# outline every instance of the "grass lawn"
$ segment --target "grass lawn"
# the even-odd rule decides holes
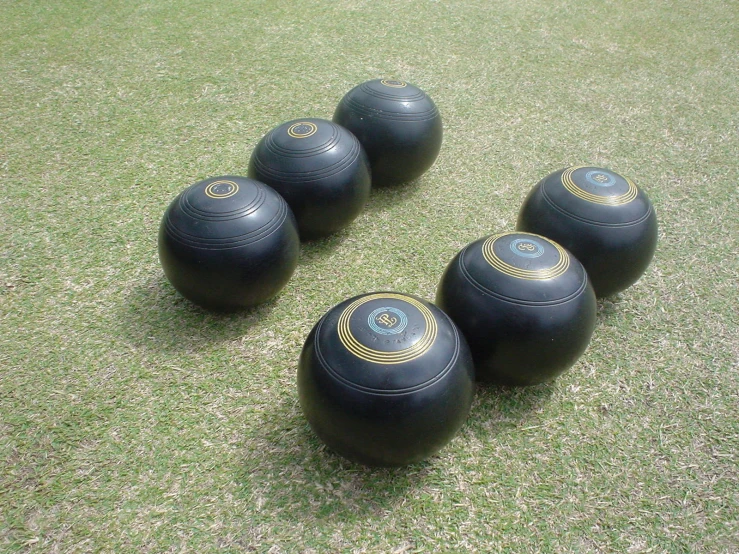
[[[411,1],[133,0],[122,2],[0,0],[0,505],[0,552],[612,552],[739,553],[739,209],[739,4],[734,0],[591,0]],[[432,460],[398,470],[371,470],[345,461],[324,448],[312,434],[298,406],[295,378],[298,355],[311,325],[331,306],[362,291],[397,290],[432,300],[443,269],[460,247],[487,234],[512,230],[522,198],[537,181],[554,170],[573,164],[603,165],[632,178],[652,198],[660,223],[660,243],[653,263],[637,285],[600,303],[596,330],[589,348],[577,364],[554,382],[528,389],[481,387],[462,432]],[[250,153],[263,134],[283,121],[303,117],[329,118],[342,95],[361,81],[380,77],[408,80],[430,93],[444,119],[444,143],[438,161],[420,180],[390,189],[375,190],[365,211],[346,231],[303,247],[297,272],[277,299],[243,314],[217,315],[198,309],[179,296],[164,278],[155,249],[162,211],[181,189],[208,176],[245,173]]]

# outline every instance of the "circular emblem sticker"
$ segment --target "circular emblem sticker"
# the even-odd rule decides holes
[[[404,81],[382,79],[381,84],[384,84],[383,85],[394,88],[403,88],[407,86],[407,83],[403,82]]]
[[[288,130],[289,135],[294,138],[306,138],[311,136],[317,132],[318,128],[314,123],[310,122],[297,122],[290,126]]]
[[[407,326],[408,322],[407,315],[399,309],[392,307],[382,307],[373,311],[368,318],[368,324],[372,330],[382,335],[396,335],[402,333]]]
[[[544,254],[544,247],[538,242],[532,239],[523,239],[519,238],[512,241],[510,245],[510,248],[516,255],[527,258],[538,258]]]
[[[399,364],[411,361],[425,354],[432,346],[436,340],[438,327],[434,314],[420,302],[410,297],[393,293],[378,293],[359,298],[344,309],[338,320],[338,337],[348,352],[361,359],[380,364]],[[398,303],[403,309],[389,304]],[[398,336],[405,332],[404,337]]]
[[[239,188],[235,182],[226,180],[219,180],[211,183],[205,188],[205,193],[209,198],[220,199],[228,198],[235,195],[238,192]]]
[[[596,186],[603,187],[608,187],[613,186],[616,182],[616,178],[611,174],[602,170],[594,170],[586,173],[585,178],[587,181]]]

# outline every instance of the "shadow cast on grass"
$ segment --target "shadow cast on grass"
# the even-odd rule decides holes
[[[610,320],[621,315],[621,306],[624,302],[620,293],[612,296],[597,299],[597,316],[599,320],[604,321]]]
[[[373,188],[368,202],[363,211],[373,214],[382,212],[390,208],[395,204],[416,194],[421,190],[422,179],[419,178],[409,182],[393,186]],[[354,234],[353,223],[344,228],[326,237],[301,242],[301,255],[300,264],[310,264],[318,258],[329,256],[345,244]]]
[[[365,209],[371,213],[375,213],[384,211],[390,208],[397,203],[408,200],[420,193],[423,189],[423,175],[413,180],[401,184],[385,186],[373,186],[369,201]]]
[[[122,336],[127,337],[127,342],[136,348],[179,351],[195,349],[215,341],[226,341],[235,339],[244,334],[248,328],[258,323],[269,315],[280,300],[280,296],[256,307],[229,313],[214,312],[203,309],[184,298],[173,288],[164,275],[152,276],[132,289],[124,302],[118,323],[122,328]]]
[[[258,433],[245,439],[243,465],[235,478],[242,496],[258,506],[262,506],[264,511],[286,523],[300,522],[308,526],[329,521],[351,522],[382,516],[398,506],[411,489],[422,486],[427,476],[434,472],[434,459],[400,468],[370,468],[347,460],[326,448],[311,430],[296,400],[288,398],[274,404],[274,409],[263,414],[255,427]]]
[[[295,522],[309,527],[339,520],[344,523],[377,521],[402,505],[408,497],[437,477],[436,457],[400,468],[370,468],[349,461],[327,449],[311,430],[294,395],[286,395],[273,404],[271,409],[259,414],[254,424],[249,426],[254,431],[244,439],[242,464],[235,478],[239,493],[248,502],[256,504],[267,518],[291,524]],[[484,440],[524,426],[534,413],[547,403],[557,385],[551,384],[520,388],[485,385],[479,387],[472,413],[461,433],[472,433]]]
[[[341,247],[352,234],[352,225],[349,226],[325,237],[301,242],[301,250],[299,266],[309,265],[318,258],[329,256]]]
[[[530,422],[536,413],[544,408],[557,388],[556,381],[526,387],[512,387],[483,383],[479,383],[476,398],[468,423],[469,429],[477,435],[490,438],[510,431],[514,431]]]
[[[256,414],[242,443],[240,467],[234,476],[237,493],[244,501],[256,506],[253,524],[302,526],[306,529],[317,529],[322,525],[340,522],[344,525],[379,525],[392,512],[403,507],[409,497],[414,497],[418,491],[439,479],[439,458],[434,456],[423,462],[399,468],[370,468],[349,461],[326,448],[309,427],[294,393],[286,393],[263,412]],[[525,426],[533,414],[547,403],[555,388],[554,383],[525,388],[499,387],[486,384],[479,387],[472,413],[461,433],[475,435],[478,440],[488,442],[493,437]]]

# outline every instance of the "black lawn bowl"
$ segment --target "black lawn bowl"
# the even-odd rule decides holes
[[[360,141],[368,155],[372,172],[372,183],[376,186],[392,185],[413,180],[420,176],[432,166],[440,151],[443,133],[441,116],[432,99],[423,91],[417,87],[402,81],[384,79],[369,81],[356,86],[343,97],[335,110],[333,121],[349,129]]]
[[[524,233],[506,233],[477,240],[460,251],[446,268],[437,291],[436,304],[449,315],[466,337],[474,359],[478,380],[520,386],[533,385],[552,380],[574,364],[588,346],[596,321],[596,299],[584,268],[575,258],[559,245],[541,236]]]
[[[285,286],[296,268],[299,252],[299,239],[294,217],[285,201],[272,189],[260,182],[247,178],[235,176],[222,176],[204,180],[191,186],[178,195],[166,210],[161,223],[158,240],[159,257],[166,276],[175,288],[185,297],[204,308],[221,311],[232,311],[253,306],[272,298]]]
[[[657,245],[658,227],[655,211],[647,195],[629,179],[607,169],[588,166],[575,166],[552,173],[537,184],[528,195],[519,213],[516,229],[546,236],[559,243],[575,255],[587,270],[597,297],[606,297],[627,289],[643,275],[652,260]]]
[[[369,163],[361,145],[353,134],[339,125],[323,119],[300,119],[285,123],[268,132],[260,141],[251,155],[248,172],[251,177],[267,184],[283,196],[295,215],[302,240],[322,238],[346,227],[359,215],[369,198],[371,183]]]
[[[410,295],[386,292],[361,295],[344,301],[327,312],[312,329],[304,344],[298,368],[298,389],[301,406],[313,430],[328,447],[346,458],[369,466],[400,466],[424,460],[438,451],[454,437],[466,419],[470,409],[475,387],[473,362],[464,338],[449,318],[434,305]]]

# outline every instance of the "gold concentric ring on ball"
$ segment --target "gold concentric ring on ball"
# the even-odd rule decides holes
[[[545,241],[555,247],[559,255],[559,260],[555,265],[549,268],[534,270],[527,270],[516,267],[503,261],[494,251],[494,244],[498,239],[518,233],[504,233],[489,237],[482,245],[482,253],[485,260],[494,268],[502,273],[521,279],[528,280],[542,280],[555,278],[565,273],[569,267],[570,263],[570,259],[568,254],[561,246],[538,235],[532,235]]]
[[[297,122],[290,126],[287,132],[291,137],[296,138],[306,138],[311,136],[317,132],[318,128],[315,124],[311,122],[304,122]],[[307,127],[307,129],[303,131],[297,131],[301,127]]]
[[[565,170],[561,177],[563,186],[572,194],[588,202],[614,206],[626,204],[634,200],[637,196],[638,190],[635,184],[629,178],[621,177],[628,183],[628,189],[626,193],[615,196],[601,196],[590,193],[584,190],[575,183],[572,177],[573,173],[577,170],[588,166],[575,166]]]
[[[228,180],[218,180],[209,184],[205,189],[205,193],[208,197],[216,199],[222,199],[231,197],[235,195],[239,190],[238,184],[232,181]],[[215,192],[215,188],[220,185],[228,185],[231,187],[229,191],[224,193]]]
[[[363,360],[380,364],[401,364],[415,359],[421,356],[429,350],[436,340],[438,329],[437,322],[430,310],[422,304],[414,299],[403,295],[389,293],[368,295],[357,300],[345,308],[338,320],[338,332],[340,340],[346,349],[354,355]],[[426,329],[420,340],[408,348],[393,352],[386,352],[370,348],[360,343],[352,333],[350,325],[350,321],[353,314],[361,305],[373,300],[384,300],[393,299],[405,302],[419,310],[426,324]]]
[[[393,88],[405,88],[408,84],[403,81],[392,80],[386,79],[381,80],[382,85]]]

